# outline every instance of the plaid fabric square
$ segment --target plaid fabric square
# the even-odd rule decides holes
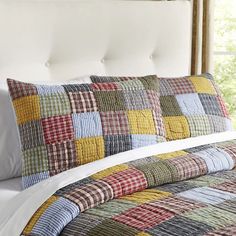
[[[115,111],[126,110],[124,102],[124,97],[122,91],[118,91],[94,91],[95,98],[97,102],[97,104],[99,111]]]
[[[87,112],[89,113],[72,114],[73,125],[76,139],[90,137],[98,136],[102,136],[103,132],[102,131],[102,127],[101,120],[99,112]]]
[[[227,145],[227,146],[222,149],[229,154],[236,164],[236,146],[233,144],[229,145]]]
[[[204,77],[196,76],[197,77],[191,76],[193,77],[189,77],[189,79],[192,83],[194,87],[196,92],[199,93],[209,94],[214,95],[216,94],[216,92],[212,83],[211,80],[208,79]]]
[[[74,113],[89,112],[98,111],[97,105],[93,92],[89,91],[87,92],[69,92],[70,101],[72,112]]]
[[[223,101],[222,97],[218,95],[217,97],[216,95],[216,98],[218,102],[218,103],[220,106],[223,116],[229,118],[229,114],[225,104]]]
[[[40,96],[40,104],[41,118],[45,118],[53,116],[62,115],[67,115],[71,114],[71,108],[68,96],[67,97],[66,93],[55,93],[57,94],[44,95]]]
[[[132,149],[131,140],[131,139],[130,135],[106,135],[105,137],[104,135],[105,151],[105,156],[109,156],[112,155]]]
[[[143,205],[132,208],[117,216],[113,217],[113,219],[119,222],[137,229],[141,230],[145,230],[151,228],[156,225],[160,224],[160,223],[172,218],[175,214],[169,211],[159,207],[146,204],[143,204]]]
[[[204,235],[210,231],[213,228],[208,225],[194,220],[187,219],[187,218],[180,215],[177,215],[168,220],[161,223],[146,231],[152,235],[165,236],[169,235],[182,236],[193,236]]]
[[[129,129],[128,118],[126,113],[124,112],[126,111],[110,111],[106,112],[100,112],[102,127],[104,135],[109,135],[128,134],[130,133]]]
[[[236,195],[235,194],[219,190],[214,188],[208,187],[199,187],[201,188],[196,188],[177,194],[185,198],[191,199],[195,201],[201,202],[204,204],[218,205],[219,204],[232,199],[236,197]]]
[[[201,135],[205,135],[213,133],[213,129],[210,123],[207,115],[195,115],[193,116],[186,116],[189,126],[190,132],[190,136],[193,137],[199,136]]]
[[[182,112],[176,99],[174,96],[161,96],[160,99],[160,101],[162,113],[163,116],[181,116],[182,114]]]
[[[151,91],[150,90],[146,91],[146,93],[148,98],[149,104],[150,104],[152,109],[153,109],[157,112],[161,114],[160,104],[159,95],[156,91]]]
[[[61,172],[74,167],[78,166],[78,162],[76,154],[76,150],[74,141],[67,141],[65,142],[52,144],[48,144],[47,147],[48,158],[49,166],[49,171],[51,176],[55,175]]]
[[[178,180],[177,175],[177,169],[169,162],[165,160],[160,160],[156,161],[152,161],[147,164],[139,165],[135,167],[142,172],[145,176],[148,186],[148,188],[161,185],[166,183],[170,183]]]
[[[81,212],[94,207],[109,200],[113,199],[114,196],[110,185],[104,181],[101,180],[97,180],[92,183],[73,190],[64,195],[65,197],[73,202],[79,206]]]
[[[23,160],[24,166],[23,164],[23,169],[22,173],[23,177],[37,173],[48,171],[48,158],[46,146],[39,146],[37,147],[23,151]]]
[[[181,197],[177,195],[178,196],[172,196],[164,198],[159,199],[156,201],[149,203],[149,205],[163,209],[164,209],[171,212],[175,214],[181,214],[186,212],[191,211],[198,208],[203,207],[206,205],[186,198],[181,198]]]
[[[147,188],[147,182],[145,177],[143,173],[137,169],[129,168],[129,169],[115,173],[112,175],[104,178],[103,181],[107,182],[112,188],[113,192],[114,198],[117,198],[121,196],[130,194],[144,189]]]
[[[162,114],[161,116],[161,111],[160,114],[157,110],[153,110],[152,113],[154,119],[154,123],[156,131],[156,134],[159,136],[164,138],[163,140],[165,140],[165,138],[163,137],[166,137],[165,129]]]
[[[72,119],[70,115],[65,115],[67,116],[55,116],[43,119],[42,118],[42,123],[44,135],[44,137],[46,144],[49,144],[61,142],[74,139],[74,131],[73,126]]]
[[[68,84],[66,85],[62,85],[64,89],[67,93],[73,93],[82,92],[86,92],[91,91],[90,84]]]
[[[220,104],[219,104],[216,96],[205,94],[200,94],[198,95],[201,101],[206,114],[210,115],[214,115],[223,116],[223,113],[221,109]]]
[[[111,236],[149,236],[147,235],[139,235],[139,231],[138,230],[128,226],[126,224],[120,223],[114,220],[110,219],[105,219],[105,220],[101,222],[102,223],[97,225],[89,231],[88,235],[94,236],[96,235],[109,236],[113,235]]]
[[[41,121],[39,120],[31,121],[20,125],[18,126],[20,134],[21,146],[22,150],[30,149],[35,147],[44,145],[43,131]]]
[[[236,194],[236,183],[234,182],[223,182],[225,183],[221,183],[215,186],[214,187],[214,188],[230,193]],[[236,195],[235,196],[236,198]]]
[[[39,95],[43,96],[44,95],[50,95],[55,94],[55,95],[59,93],[59,94],[64,93],[65,93],[65,91],[63,87],[59,85],[36,85],[37,90]]]
[[[92,233],[91,235],[97,235],[95,234],[97,233],[93,234],[92,230],[96,229],[96,225],[100,226],[104,222],[104,218],[103,217],[99,217],[89,214],[91,215],[84,213],[86,214],[80,214],[80,217],[77,217],[75,218],[66,226],[65,227],[61,233],[61,235],[66,236],[70,236],[75,235],[73,236],[80,235],[84,235],[82,236],[88,235],[91,231]]]
[[[40,103],[39,96],[37,95],[33,95],[31,96],[27,96],[23,97],[13,100],[13,105],[15,110],[17,121],[18,124],[22,124],[27,122],[35,120],[39,120],[41,118],[40,109]]]
[[[129,110],[142,110],[151,108],[151,106],[148,99],[146,92],[143,90],[133,90],[131,91],[123,91],[123,94],[126,108]]]
[[[128,77],[124,77],[123,79],[123,77],[109,76],[101,76],[91,75],[90,78],[93,83],[102,83],[113,82],[117,82],[124,81],[128,79],[129,81]],[[132,78],[131,76],[130,78]]]
[[[165,78],[159,78],[160,80],[160,95],[162,96],[175,95],[173,90],[172,89],[172,88],[169,83],[167,79]]]
[[[27,175],[22,177],[22,185],[24,189],[34,185],[44,180],[49,178],[50,176],[48,171],[43,171],[45,172],[35,173],[37,174]]]
[[[9,89],[10,94],[13,100],[15,100],[15,99],[27,96],[37,95],[38,94],[36,86],[32,84],[28,83],[24,83],[10,79],[7,79],[7,81]]]
[[[158,80],[156,75],[151,75],[147,76],[137,78],[142,82],[142,83],[144,87],[146,90],[150,90],[159,91],[160,87],[159,80]]]
[[[182,116],[170,116],[168,117],[164,117],[164,124],[166,132],[166,139],[169,140],[174,140],[186,138],[190,137],[190,133],[188,121],[187,121],[186,117]]]
[[[229,236],[236,235],[236,226],[234,225],[228,225],[230,226],[223,227],[220,229],[218,229],[214,231],[206,233],[205,236]]]
[[[225,155],[226,153],[225,151],[218,148],[208,148],[208,149],[201,151],[195,152],[194,155],[198,156],[205,161],[206,165],[207,165],[208,173],[213,173],[219,171],[227,170],[228,169],[232,169],[234,166],[234,159],[229,155]]]
[[[226,130],[226,122],[224,117],[217,116],[211,115],[206,116],[208,117],[209,123],[212,133],[215,132],[213,133],[218,132],[222,132]]]
[[[104,141],[103,137],[92,137],[90,138],[82,138],[78,140],[75,141],[76,147],[76,152],[78,157],[78,161],[79,165],[85,164],[90,162],[98,160],[104,158],[105,154],[104,147]]]
[[[208,170],[207,166],[205,161],[199,157],[192,154],[188,154],[188,155],[168,160],[177,170],[178,176],[178,180],[183,180],[188,179],[202,175],[207,174]]]
[[[135,134],[137,135],[131,135],[132,145],[132,149],[138,148],[150,145],[156,144],[157,142],[157,136],[155,135],[139,135]]]
[[[195,91],[195,90],[191,82],[187,77],[183,77],[181,78],[172,78],[166,79],[169,84],[175,95],[180,94],[194,93]]]
[[[128,79],[130,80],[122,81],[118,82],[119,87],[123,90],[132,90],[130,91],[137,90],[145,90],[145,88],[143,84],[140,80],[136,79]]]
[[[118,90],[120,88],[118,83],[112,82],[107,83],[109,82],[105,83],[95,83],[91,84],[91,89],[94,91],[111,91]]]
[[[176,95],[176,99],[179,105],[181,110],[184,115],[205,115],[205,112],[200,100],[197,94],[195,93],[190,93],[192,94]]]
[[[156,131],[154,123],[153,116],[151,110],[140,110],[136,111],[129,111],[127,112],[128,116],[129,124],[131,132],[131,134],[156,134]]]

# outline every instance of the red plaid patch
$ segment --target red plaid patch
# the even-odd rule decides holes
[[[9,79],[7,79],[7,82],[9,87],[9,91],[13,100],[17,98],[23,97],[25,96],[36,95],[38,94],[36,86],[35,86],[32,84],[28,83],[24,83]]]
[[[222,112],[225,117],[229,118],[229,114],[225,104],[224,102],[220,96],[218,96],[216,97],[219,104],[221,108]]]
[[[222,148],[223,150],[229,154],[236,164],[236,145],[229,145],[231,146],[223,147]]]
[[[234,182],[224,182],[226,183],[222,183],[218,185],[214,186],[214,188],[224,191],[229,192],[235,194],[236,194],[236,183]]]
[[[171,87],[175,95],[177,94],[194,93],[195,91],[195,90],[191,82],[191,81],[186,78],[172,78],[167,80]]]
[[[109,200],[113,199],[113,193],[110,185],[105,182],[101,180],[97,180],[90,184],[86,184],[85,186],[80,186],[74,189],[70,192],[64,195],[64,197],[68,198],[79,206],[81,212],[99,205]]]
[[[174,166],[177,170],[178,174],[178,180],[183,180],[195,177],[202,175],[207,174],[208,170],[207,166],[204,160],[192,154],[187,154],[189,155],[179,157],[177,158],[170,159],[169,162],[174,165]]]
[[[78,163],[76,155],[75,145],[73,141],[67,141],[61,143],[51,144],[47,145],[47,150],[49,162],[49,166],[50,176],[55,175],[61,172],[74,167],[78,166]]]
[[[111,90],[115,90],[119,89],[119,88],[118,84],[113,82],[108,82],[110,83],[97,83],[91,84],[91,88],[95,91],[104,91]]]
[[[98,110],[95,98],[93,92],[89,91],[87,92],[70,92],[69,94],[72,111],[74,113],[89,112],[93,112]]]
[[[236,235],[236,226],[234,225],[230,225],[232,226],[228,226],[221,228],[223,229],[220,229],[210,232],[204,235],[207,236],[232,236]]]
[[[67,116],[56,116],[43,119],[42,120],[43,131],[46,144],[58,143],[69,140],[73,140],[74,138],[74,133],[72,119],[70,115],[65,115]]]
[[[137,229],[142,230],[143,230],[154,227],[154,226],[159,224],[174,217],[175,214],[169,211],[162,208],[160,208],[156,206],[152,206],[148,204],[143,205],[132,208],[121,214],[112,218],[115,220],[119,222]]]
[[[128,134],[130,133],[129,128],[128,119],[126,113],[123,111],[110,111],[106,112],[100,112],[101,121],[104,135],[113,135],[124,134]]]
[[[154,120],[155,128],[156,126],[157,135],[159,136],[166,137],[166,135],[164,127],[163,120],[161,114],[155,111],[152,111],[153,116]]]
[[[157,200],[157,201],[149,203],[148,204],[152,206],[167,210],[175,214],[182,214],[188,211],[190,211],[204,206],[204,204],[194,201],[176,196],[172,197],[169,197]]]
[[[147,188],[147,181],[143,173],[139,170],[130,168],[130,169],[115,173],[114,174],[103,179],[106,182],[112,187],[114,195],[114,198],[118,198],[118,197],[130,194]]]
[[[151,109],[152,108],[158,111],[158,112],[162,112],[160,110],[160,101],[159,96],[160,96],[156,91],[148,90],[145,92],[147,93],[148,99],[151,105]]]

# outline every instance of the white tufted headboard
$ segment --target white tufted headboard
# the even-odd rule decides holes
[[[190,73],[191,36],[191,6],[190,1],[123,1],[101,0],[0,0],[0,81],[8,77],[25,81],[54,80],[65,80],[84,75],[92,74],[107,75],[142,75],[155,73],[161,76],[173,76],[186,75]]]

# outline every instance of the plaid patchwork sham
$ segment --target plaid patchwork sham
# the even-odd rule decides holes
[[[156,76],[148,76],[146,77],[125,77],[112,81],[104,83],[77,84],[59,85],[54,86],[30,84],[8,79],[9,90],[15,110],[20,136],[23,155],[23,182],[25,188],[30,186],[46,178],[76,166],[100,159],[106,156],[133,149],[139,147],[154,144],[165,140],[164,125],[161,115],[159,97],[160,93],[159,88],[159,83]]]
[[[232,126],[228,111],[227,110],[219,91],[219,90],[211,74],[206,73],[198,76],[190,76],[175,78],[158,78],[158,85],[160,88],[160,104],[165,127],[166,139],[169,140],[181,139],[185,138],[192,137],[230,130],[232,130]],[[92,80],[95,82],[99,82],[110,81],[111,77],[103,77],[91,76]],[[152,107],[158,106],[157,98],[152,101],[153,95],[148,91],[148,96],[151,101]],[[114,77],[111,81],[122,81],[122,78]],[[152,85],[156,88],[158,86]]]
[[[55,235],[69,236],[73,235],[94,236],[119,236],[123,235],[138,236],[187,236],[191,235],[218,236],[222,235],[233,236],[236,232],[236,174],[235,163],[236,139],[229,142],[224,142],[194,147],[194,149],[188,149],[170,153],[152,156],[111,167],[86,178],[71,184],[59,190],[44,203],[35,213],[21,234],[25,236],[30,235]],[[212,166],[219,167],[211,173]],[[233,164],[227,166],[225,162]],[[206,160],[212,157],[211,161]]]

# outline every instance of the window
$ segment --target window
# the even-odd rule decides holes
[[[236,127],[236,0],[215,0],[215,19],[214,50],[214,73],[217,81],[220,87],[232,118],[235,129]]]

